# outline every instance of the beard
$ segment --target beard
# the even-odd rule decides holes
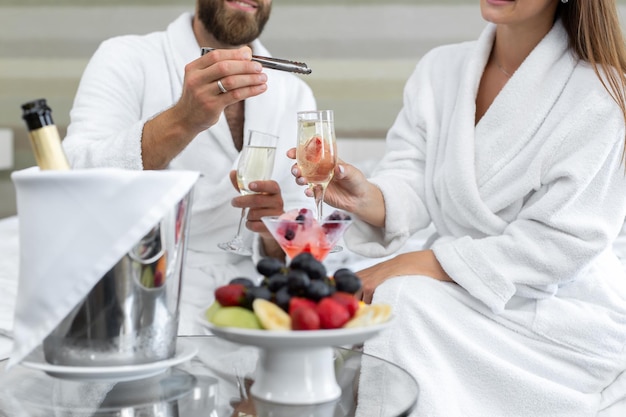
[[[198,17],[207,31],[211,33],[218,42],[234,46],[238,46],[248,44],[259,37],[262,32],[265,25],[269,19],[271,8],[271,3],[267,4],[261,1],[257,5],[258,7],[254,16],[248,13],[226,9],[224,4],[224,0],[200,0],[198,4]]]

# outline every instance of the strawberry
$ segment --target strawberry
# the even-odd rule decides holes
[[[296,309],[301,307],[305,307],[315,309],[316,305],[316,303],[312,300],[302,297],[292,297],[289,304],[289,312],[290,314]]]
[[[241,284],[228,284],[218,287],[215,291],[215,297],[217,302],[224,307],[237,306],[244,306],[245,302],[245,297],[246,287]]]
[[[347,307],[346,307],[331,297],[327,297],[319,301],[316,308],[318,314],[320,318],[320,327],[323,329],[332,329],[341,328],[350,318],[350,314]]]
[[[346,307],[349,313],[350,318],[352,318],[360,307],[359,302],[354,295],[346,292],[337,291],[331,295],[331,298],[338,302]]]
[[[320,318],[314,307],[313,308],[302,305],[293,310],[290,314],[291,320],[291,326],[292,330],[316,330],[320,329]]]
[[[304,147],[306,160],[313,163],[319,163],[322,157],[323,147],[322,138],[316,135],[310,138],[306,143]]]

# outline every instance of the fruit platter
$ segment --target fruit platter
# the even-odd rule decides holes
[[[358,344],[378,334],[389,326],[392,321],[391,307],[386,304],[366,304],[355,298],[362,285],[358,275],[346,268],[338,269],[330,277],[324,265],[309,252],[302,252],[294,257],[288,265],[274,258],[262,258],[256,266],[261,278],[258,283],[247,277],[238,277],[215,290],[215,300],[202,314],[201,323],[216,336],[236,343],[255,346],[261,350],[254,383],[250,391],[253,396],[266,401],[283,404],[314,404],[336,400],[342,393],[336,380],[333,363],[333,347]]]

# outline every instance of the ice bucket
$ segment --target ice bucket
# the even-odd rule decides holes
[[[102,277],[84,299],[63,320],[43,342],[44,355],[47,362],[57,365],[78,366],[113,366],[143,364],[168,359],[175,355],[183,265],[185,256],[186,238],[192,195],[191,191],[179,201],[153,229],[148,233]]]
[[[132,365],[161,361],[173,357],[175,352],[179,313],[179,306],[188,223],[192,196],[191,190],[183,199],[178,202],[152,230],[148,233],[102,277],[86,296],[43,341],[43,350],[46,361],[56,365],[79,366],[109,366]]]

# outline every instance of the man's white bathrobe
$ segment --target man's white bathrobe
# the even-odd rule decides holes
[[[175,104],[182,92],[185,65],[200,57],[200,48],[192,32],[192,15],[186,13],[170,24],[166,31],[139,36],[121,36],[103,42],[91,59],[82,77],[71,113],[71,122],[63,143],[73,168],[109,166],[142,170],[141,145],[142,130],[146,121]],[[238,194],[230,182],[228,172],[235,168],[239,153],[234,146],[226,118],[222,115],[216,125],[198,135],[170,164],[169,168],[199,171],[202,175],[195,187],[183,289],[180,333],[199,333],[194,317],[198,310],[212,302],[214,288],[237,276],[255,277],[255,259],[227,253],[217,248],[217,243],[231,239],[235,234],[242,210],[232,207],[230,200]],[[276,134],[279,138],[273,177],[281,185],[285,210],[298,207],[313,207],[312,202],[296,184],[290,173],[292,161],[286,157],[286,151],[296,145],[296,111],[316,109],[316,104],[310,88],[296,75],[274,70],[266,70],[268,90],[262,95],[246,100],[244,134],[250,129]],[[258,40],[252,44],[254,54],[270,55]],[[258,254],[257,239],[248,239],[254,244]]]
[[[456,283],[443,283],[421,275],[390,279],[376,290],[373,302],[391,302],[397,318],[390,332],[365,344],[366,352],[392,360],[411,372],[421,385],[415,416],[451,417],[456,416],[593,416],[602,408],[602,392],[626,366],[626,276],[611,247],[626,215],[626,172],[623,160],[625,130],[622,114],[587,63],[576,60],[568,49],[566,32],[558,22],[509,80],[481,120],[475,124],[475,101],[479,83],[493,44],[496,26],[489,24],[477,41],[436,48],[422,58],[405,87],[403,108],[387,137],[387,153],[371,179],[385,195],[386,223],[383,231],[357,221],[344,237],[351,249],[369,256],[386,255],[398,248],[417,230],[433,223],[438,233],[428,243],[444,269]],[[374,395],[362,405],[364,417],[386,406],[384,397],[373,401]]]

